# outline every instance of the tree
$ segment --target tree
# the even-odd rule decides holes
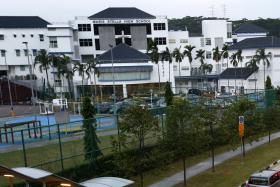
[[[196,55],[195,60],[199,60],[200,64],[200,67],[199,68],[202,73],[204,73],[203,69],[204,69],[203,65],[204,67],[205,54],[205,50],[199,49],[201,50],[197,50],[196,53]],[[202,83],[202,87],[203,89],[203,85]]]
[[[172,55],[175,59],[175,60],[179,65],[179,80],[181,77],[181,69],[180,65],[184,58],[184,54],[182,53],[181,52],[181,45],[179,48],[175,48],[172,54]]]
[[[166,133],[164,141],[167,150],[172,150],[177,157],[182,160],[183,167],[184,173],[184,186],[186,186],[186,160],[187,156],[191,156],[198,152],[202,145],[202,140],[205,136],[203,129],[200,123],[196,123],[197,115],[193,113],[193,110],[190,104],[186,100],[182,99],[179,99],[174,101],[172,106],[167,109],[166,128]]]
[[[264,90],[265,88],[265,81],[266,67],[269,67],[270,65],[270,59],[272,58],[272,54],[271,52],[267,53],[266,54],[265,49],[258,49],[256,52],[255,56],[254,57],[259,65],[262,61],[263,65],[264,71]]]
[[[84,81],[87,68],[87,65],[78,61],[77,60],[74,64],[73,71],[73,73],[78,72],[79,76],[83,77],[82,78],[82,90],[83,96],[85,96],[84,87]]]
[[[168,82],[166,82],[165,89],[165,101],[167,106],[173,105],[172,104],[173,98],[173,94],[170,83]]]
[[[137,162],[134,163],[141,178],[141,186],[143,186],[143,165],[145,154],[145,139],[148,135],[155,136],[155,134],[159,131],[158,120],[153,116],[152,115],[146,107],[142,108],[141,106],[135,105],[127,109],[121,115],[120,127],[121,135],[126,137],[126,139],[135,139],[138,143],[138,150],[136,155],[138,156]]]
[[[196,47],[191,45],[187,45],[186,44],[185,49],[183,53],[186,57],[187,56],[188,59],[190,64],[190,75],[192,75],[192,60],[193,62],[192,52],[195,48]]]
[[[271,81],[271,79],[268,75],[265,83],[265,89],[268,90],[273,89],[273,87]]]
[[[241,77],[243,74],[242,69],[243,67],[243,62],[242,64],[243,60],[244,57],[242,55],[242,51],[243,50],[239,49],[238,50],[236,53],[236,58],[238,62],[238,65],[240,62],[241,66]],[[243,85],[243,79],[241,79],[242,87]]]
[[[259,69],[256,58],[254,56],[250,61],[246,63],[246,67],[251,68],[253,71],[255,78],[255,94],[256,92],[256,85],[257,81],[256,76],[256,71],[257,73]]]
[[[87,66],[86,73],[89,78],[90,78],[90,82],[92,82],[91,79],[91,74],[89,73],[93,72],[94,82],[94,94],[96,98],[97,96],[97,91],[96,80],[96,76],[99,77],[100,73],[98,67],[97,69],[97,64],[98,64],[96,60],[97,59],[92,59],[94,60],[87,61]]]
[[[222,51],[221,53],[218,46],[216,47],[212,50],[213,54],[213,60],[217,63],[219,68],[219,73],[217,70],[217,73],[219,74],[218,77],[220,75],[221,71],[220,73],[220,66],[219,62],[221,61],[222,57]],[[218,82],[217,85],[218,83],[217,88],[217,92],[219,89],[219,79],[221,78],[218,78]]]
[[[48,75],[48,71],[52,64],[53,58],[55,57],[52,57],[52,56],[48,54],[46,50],[40,50],[39,54],[35,57],[34,63],[34,67],[39,66],[39,69],[41,73],[42,73],[44,70],[46,75],[47,81],[47,86],[49,90],[50,88],[49,79]]]
[[[276,106],[271,106],[265,109],[264,110],[263,115],[262,117],[265,130],[268,132],[269,142],[271,141],[271,131],[276,129],[279,128],[279,119],[280,121],[279,115],[280,113],[279,106],[275,105]]]
[[[236,70],[238,66],[237,55],[238,54],[234,53],[230,56],[231,61],[230,59],[230,63],[234,66],[235,70],[235,95],[236,93],[236,78],[237,74],[236,76]]]
[[[147,52],[151,59],[152,63],[153,63],[157,64],[158,72],[159,88],[160,91],[160,76],[159,61],[159,52],[156,41],[150,40],[149,41],[147,51]]]
[[[224,44],[224,45],[222,49],[222,57],[223,59],[227,59],[227,69],[228,67],[228,62],[229,56],[228,49],[228,45]],[[229,79],[228,81],[228,91],[229,89]]]
[[[256,103],[248,100],[249,99],[242,99],[238,101],[229,106],[224,112],[222,116],[222,122],[223,128],[224,128],[227,135],[225,136],[227,139],[226,141],[234,148],[240,143],[240,139],[242,140],[243,154],[243,158],[245,155],[245,151],[244,147],[245,143],[245,137],[250,141],[256,140],[257,138],[255,135],[262,131],[262,127],[260,124],[260,117],[261,115],[257,112],[256,107]],[[245,120],[245,133],[244,137],[240,138],[238,128],[239,120],[239,116],[244,116]]]
[[[69,56],[63,55],[59,58],[59,62],[56,65],[56,66],[58,73],[58,77],[64,76],[67,79],[69,92],[70,94],[70,98],[74,98],[73,87],[73,77],[72,64],[71,65],[72,60]]]
[[[83,127],[85,131],[84,139],[84,143],[85,159],[88,160],[95,160],[98,156],[102,155],[102,153],[98,146],[99,140],[96,134],[96,128],[95,111],[94,107],[91,103],[91,101],[89,97],[85,97],[83,100],[82,107],[82,115],[84,119],[83,122]]]
[[[170,81],[170,77],[171,69],[170,71],[171,68],[170,67],[172,63],[173,59],[172,57],[172,53],[170,51],[168,47],[166,47],[165,51],[162,52],[162,62],[165,61],[167,61],[169,64],[169,82],[172,82]]]

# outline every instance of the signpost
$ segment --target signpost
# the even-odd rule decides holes
[[[241,139],[242,154],[244,158],[245,156],[245,148],[244,139],[245,127],[244,123],[245,119],[244,116],[239,116],[239,135]]]

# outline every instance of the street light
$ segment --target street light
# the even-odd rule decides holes
[[[22,44],[24,44],[26,46],[27,56],[29,68],[30,77],[31,85],[32,98],[31,100],[32,104],[34,102],[32,101],[34,98],[33,82],[32,69],[32,65],[30,63],[29,55],[28,42],[22,42]]]

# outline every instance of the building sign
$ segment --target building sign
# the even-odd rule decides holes
[[[93,20],[93,24],[142,24],[151,23],[151,20],[147,19],[127,19],[123,20],[119,19],[110,19],[104,20],[100,19],[102,20]]]

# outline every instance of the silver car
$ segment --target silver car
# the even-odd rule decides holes
[[[255,173],[252,175],[250,177],[246,183],[245,187],[280,187],[280,172],[277,170],[265,170]]]

